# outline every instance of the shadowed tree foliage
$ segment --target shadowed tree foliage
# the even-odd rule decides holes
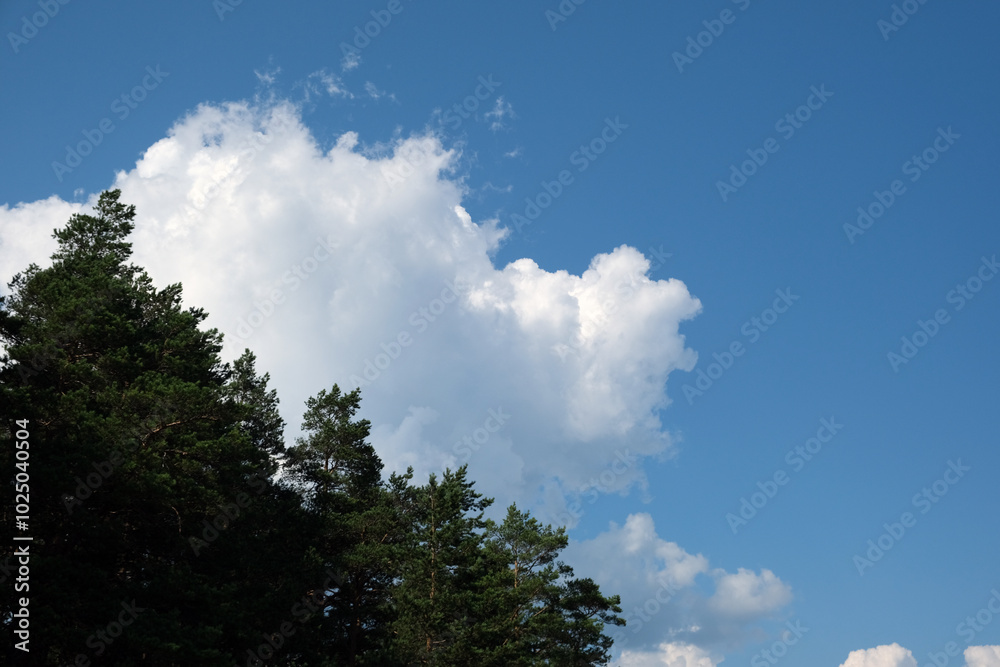
[[[360,407],[360,390],[343,393],[336,383],[329,392],[323,390],[307,400],[302,429],[305,434],[288,453],[287,475],[300,484],[305,504],[320,518],[322,529],[317,536],[326,567],[334,569],[340,575],[337,588],[326,600],[326,613],[312,636],[312,643],[333,665],[382,664],[372,660],[385,641],[391,611],[389,601],[402,526],[391,494],[381,479],[382,463],[367,440],[370,429],[370,421],[353,419]]]
[[[59,244],[48,269],[32,265],[14,277],[0,303],[0,465],[10,474],[10,498],[18,471],[30,478],[30,591],[30,654],[10,649],[20,665],[256,666],[319,667],[341,665],[606,665],[611,640],[602,631],[606,624],[621,624],[617,597],[604,597],[591,579],[573,579],[573,570],[556,559],[567,543],[564,530],[544,526],[512,505],[502,525],[483,518],[492,501],[475,492],[464,467],[413,486],[412,471],[382,479],[382,462],[368,441],[371,423],[359,418],[360,390],[343,393],[336,384],[308,400],[297,445],[286,448],[277,395],[249,350],[231,364],[220,361],[221,334],[200,328],[208,315],[199,308],[183,308],[179,283],[157,290],[144,270],[129,263],[135,214],[116,190],[102,193],[92,215],[76,214],[54,234]],[[15,646],[12,597],[0,601],[0,631],[6,648]],[[13,550],[9,540],[0,547],[0,564],[6,568]],[[14,504],[4,502],[2,521],[14,526]],[[18,450],[31,453],[27,463],[15,458]]]
[[[290,495],[264,512],[262,506],[283,496],[270,480],[281,434],[273,396],[253,371],[253,356],[246,356],[233,368],[219,362],[220,334],[198,328],[207,315],[198,308],[182,309],[180,284],[156,290],[146,272],[128,263],[135,208],[123,205],[114,190],[101,195],[93,215],[74,214],[65,228],[54,232],[59,245],[49,269],[33,265],[15,277],[0,307],[0,339],[6,349],[0,370],[4,471],[13,470],[13,440],[18,420],[27,420],[29,437],[31,567],[32,635],[29,659],[34,664],[71,664],[80,655],[109,664],[232,664],[231,654],[250,639],[245,624],[250,618],[269,619],[269,598],[244,594],[260,582],[251,572],[278,575],[297,559],[294,527],[307,518]],[[244,556],[224,564],[218,561],[239,541],[253,538],[262,557],[251,565]],[[280,569],[262,566],[263,554],[273,549],[266,537],[284,540],[290,548]],[[119,619],[123,604],[139,610],[119,637],[97,634]],[[247,512],[275,513],[282,506],[280,520],[245,522]],[[5,646],[13,645],[10,623],[4,623]],[[206,542],[200,549],[190,543],[192,536]],[[5,504],[6,526],[14,520]],[[12,609],[5,596],[4,615]]]
[[[435,665],[473,664],[474,647],[472,639],[478,593],[477,580],[483,573],[483,530],[486,526],[482,513],[492,502],[474,491],[463,466],[456,472],[446,471],[440,481],[432,473],[428,483],[408,494],[411,529],[407,537],[406,554],[400,565],[400,581],[393,595],[398,613],[393,630],[396,651],[409,664]]]

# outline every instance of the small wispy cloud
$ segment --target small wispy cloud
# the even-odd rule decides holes
[[[347,51],[341,61],[341,67],[343,72],[348,72],[358,67],[361,62],[361,58],[359,54],[352,51]]]
[[[328,72],[325,68],[309,74],[304,81],[297,83],[294,87],[303,89],[303,101],[307,103],[311,101],[313,97],[320,97],[324,95],[351,99],[355,97],[344,85],[342,79],[335,74]]]
[[[492,182],[488,181],[482,186],[481,190],[486,192],[509,193],[513,191],[513,185],[509,184],[504,187],[499,187],[495,185]]]
[[[490,121],[490,127],[491,131],[496,132],[507,127],[506,122],[517,117],[511,104],[505,100],[505,97],[501,95],[496,100],[493,110],[485,113],[486,119]]]
[[[280,67],[275,66],[263,71],[255,69],[254,73],[257,78],[259,83],[266,86],[271,86],[276,82],[278,74],[282,71]]]
[[[396,103],[396,98],[395,94],[388,93],[384,90],[380,90],[373,82],[367,81],[364,86],[365,91],[370,98],[374,100],[378,100],[382,98],[386,98]]]

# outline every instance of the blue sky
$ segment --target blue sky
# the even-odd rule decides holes
[[[620,644],[622,665],[773,664],[761,652],[776,647],[783,665],[925,665],[951,641],[958,647],[1000,645],[1000,621],[962,630],[1000,588],[997,560],[998,300],[998,137],[996,130],[997,5],[904,2],[776,4],[750,0],[683,3],[434,3],[406,0],[342,3],[179,2],[174,3],[17,2],[0,5],[0,87],[7,102],[0,111],[0,253],[4,278],[51,253],[50,231],[113,186],[139,207],[135,255],[160,285],[181,280],[189,305],[205,306],[228,339],[255,312],[264,313],[237,347],[252,347],[275,381],[293,435],[306,397],[335,382],[345,387],[385,357],[362,391],[376,446],[390,468],[415,463],[421,472],[463,463],[462,437],[487,436],[468,459],[472,473],[501,506],[516,499],[547,521],[570,519],[570,563],[625,599],[627,616],[644,603],[657,610]],[[869,566],[857,562],[879,538],[892,548]],[[664,579],[681,591],[662,604],[649,596]],[[734,523],[744,498],[761,506],[745,524]],[[900,538],[882,535],[908,511],[912,520]],[[971,651],[969,667],[1000,664]],[[787,622],[809,629],[790,644]],[[807,462],[795,448],[823,445]],[[499,407],[510,419],[485,421]],[[445,280],[467,286],[446,294]]]

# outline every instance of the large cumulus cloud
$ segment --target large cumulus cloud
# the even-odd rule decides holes
[[[575,522],[568,508],[583,492],[622,492],[645,485],[644,463],[673,455],[674,445],[657,414],[668,405],[669,374],[692,369],[696,359],[679,329],[702,308],[679,279],[651,280],[649,260],[626,245],[596,255],[581,275],[543,269],[529,257],[496,267],[493,256],[510,232],[493,219],[473,220],[462,204],[466,192],[456,154],[432,133],[398,140],[388,146],[363,146],[357,134],[346,132],[325,148],[310,134],[294,104],[279,102],[204,104],[180,120],[112,183],[138,211],[133,257],[161,285],[183,282],[186,304],[206,308],[210,324],[225,332],[228,359],[250,346],[271,376],[294,435],[306,397],[337,382],[343,388],[362,387],[363,416],[373,421],[372,442],[390,471],[415,467],[418,481],[434,470],[467,463],[480,491],[497,498],[499,508],[515,500],[548,521]],[[590,541],[573,545],[567,555],[583,574],[624,595],[627,605],[644,605],[655,586],[670,585],[670,600],[622,655],[623,664],[714,665],[719,657],[703,648],[741,641],[758,621],[772,616],[791,599],[789,587],[768,570],[728,572],[710,568],[706,559],[658,537],[649,515],[637,514]],[[55,246],[50,234],[74,212],[89,211],[97,192],[84,204],[51,199],[0,208],[0,258],[8,276],[31,260],[44,264]],[[632,570],[607,571],[608,563],[621,564],[622,544]],[[706,581],[715,592],[699,592]]]
[[[457,155],[432,134],[401,139],[377,152],[361,146],[358,135],[348,132],[324,149],[303,124],[296,106],[280,102],[204,104],[176,123],[164,138],[151,145],[132,169],[118,173],[114,184],[139,211],[134,240],[135,261],[147,268],[159,285],[182,281],[187,304],[207,308],[210,324],[226,333],[228,357],[250,346],[273,377],[292,431],[298,425],[304,398],[329,385],[363,386],[363,412],[375,425],[371,439],[390,470],[414,465],[420,478],[435,469],[467,463],[481,490],[504,501],[516,500],[572,523],[564,505],[616,461],[626,442],[631,465],[600,489],[606,493],[645,483],[641,460],[671,455],[672,443],[656,414],[669,403],[666,387],[670,371],[691,369],[696,359],[678,328],[702,307],[680,280],[650,280],[648,259],[625,245],[597,255],[583,275],[545,271],[527,257],[498,268],[491,259],[508,232],[494,220],[473,221],[462,205],[465,188],[456,170]],[[50,231],[84,206],[53,199],[0,209],[3,266],[21,266],[27,258],[44,263],[53,246]]]

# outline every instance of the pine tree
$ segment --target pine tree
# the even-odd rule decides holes
[[[220,361],[221,337],[216,330],[203,331],[204,310],[181,307],[181,285],[156,290],[147,274],[128,262],[135,209],[120,203],[118,190],[101,194],[93,215],[76,214],[55,235],[59,245],[49,269],[32,265],[10,283],[10,293],[0,304],[0,340],[6,349],[0,365],[4,470],[13,469],[13,437],[19,420],[28,420],[30,437],[32,568],[32,660],[37,664],[70,664],[80,655],[120,665],[232,664],[225,639],[238,640],[231,616],[233,595],[243,582],[221,576],[211,549],[225,541],[228,526],[241,524],[231,508],[241,493],[253,493],[254,483],[268,488],[273,438],[254,433],[246,413],[229,400],[236,388],[226,385],[232,370]],[[119,637],[98,635],[121,615],[123,604],[139,610]],[[3,635],[10,646],[9,603],[5,597]],[[209,545],[201,556],[188,540],[195,535]]]
[[[400,492],[408,498],[413,527],[393,598],[398,615],[394,621],[395,659],[405,665],[478,665],[489,667],[552,665],[567,666],[607,664],[612,639],[602,633],[606,624],[624,625],[618,596],[604,597],[592,579],[574,579],[572,568],[556,559],[568,541],[564,529],[544,526],[512,504],[502,525],[483,518],[482,511],[493,502],[474,491],[463,466],[456,472],[446,471],[440,483],[434,474],[425,486]]]
[[[256,447],[269,455],[269,462],[265,467],[266,476],[270,477],[277,473],[285,457],[284,429],[285,425],[278,408],[279,401],[276,390],[267,388],[271,376],[267,373],[259,377],[256,372],[256,357],[249,349],[233,363],[232,373],[226,386],[226,396],[240,420],[240,429]]]
[[[60,244],[48,269],[32,265],[10,282],[10,295],[0,298],[0,466],[15,471],[14,436],[27,425],[29,447],[31,564],[31,665],[73,665],[81,655],[97,664],[166,666],[268,664],[290,667],[441,665],[605,665],[612,641],[602,632],[606,624],[622,624],[617,596],[605,597],[591,579],[574,579],[572,569],[556,559],[568,542],[564,530],[544,526],[512,505],[502,525],[483,518],[492,501],[475,491],[464,466],[414,487],[411,470],[382,481],[382,462],[368,441],[371,423],[358,418],[360,391],[323,390],[306,402],[302,438],[286,449],[277,396],[249,350],[230,366],[220,361],[221,334],[200,328],[207,316],[200,308],[182,308],[179,283],[157,290],[144,270],[129,263],[135,208],[120,203],[118,190],[102,193],[92,215],[78,214],[54,234]],[[0,633],[7,646],[14,646],[11,599],[0,601]],[[13,525],[12,507],[5,503],[0,520]],[[114,632],[112,624],[125,616],[129,622]]]
[[[288,471],[291,477],[305,486],[313,502],[319,504],[347,495],[354,498],[379,485],[382,465],[371,445],[366,442],[371,426],[368,420],[351,421],[360,406],[360,389],[342,395],[339,385],[334,384],[330,392],[323,390],[307,400],[302,429],[309,435],[296,441],[298,446],[289,451]]]
[[[546,638],[544,654],[551,664],[571,666],[586,666],[606,664],[610,657],[609,651],[613,643],[612,639],[603,633],[604,626],[611,624],[620,626],[626,623],[621,616],[620,596],[605,597],[600,591],[598,585],[590,578],[578,579],[568,579],[556,590],[547,605],[559,611],[560,621],[551,629]]]
[[[306,434],[288,453],[287,476],[301,485],[307,504],[319,515],[321,522],[321,554],[326,566],[335,569],[341,576],[336,590],[327,599],[327,611],[315,640],[325,656],[336,664],[355,665],[373,659],[374,651],[384,645],[389,611],[389,590],[402,529],[391,494],[381,480],[382,463],[367,440],[371,422],[353,419],[360,407],[360,393],[358,389],[344,394],[336,383],[328,393],[325,389],[307,400],[302,429]]]
[[[573,579],[573,569],[556,558],[569,542],[564,529],[543,525],[511,504],[503,524],[487,521],[485,547],[490,570],[480,583],[484,607],[478,627],[482,649],[478,662],[484,665],[597,665],[607,663],[611,639],[603,635],[604,624],[624,624],[616,614],[621,611],[618,597],[604,598],[591,579]]]
[[[477,605],[475,583],[482,574],[483,560],[482,546],[485,523],[482,512],[493,502],[473,490],[473,483],[467,480],[467,470],[464,465],[456,471],[446,470],[440,482],[433,473],[427,484],[414,490],[411,496],[412,527],[394,599],[398,613],[393,630],[396,652],[405,664],[434,665],[473,664],[474,648],[471,642]]]

